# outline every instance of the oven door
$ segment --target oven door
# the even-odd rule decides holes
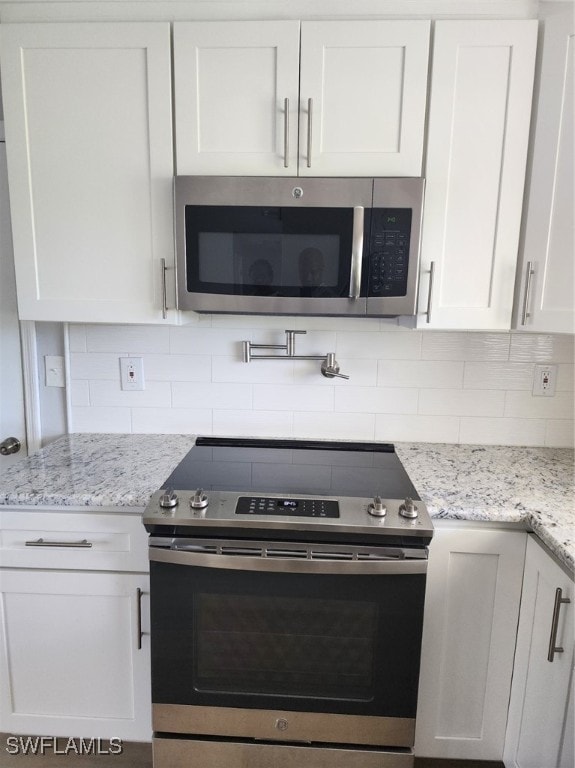
[[[168,548],[151,548],[152,697],[154,731],[293,741],[350,743],[404,747],[413,746],[427,561],[419,556],[412,561],[396,551],[375,555],[371,549],[350,558],[337,548],[314,544],[313,555],[301,556],[295,544],[265,544],[265,556],[258,555],[259,542],[222,545],[191,540]]]
[[[368,250],[373,182],[369,179],[351,179],[343,187],[339,180],[232,178],[226,179],[178,177],[176,181],[176,221],[178,264],[178,308],[205,312],[231,312],[305,314],[366,315],[366,275],[362,276],[363,252]]]

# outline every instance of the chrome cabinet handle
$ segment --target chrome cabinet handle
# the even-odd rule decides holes
[[[313,99],[309,97],[308,102],[308,122],[307,145],[307,167],[310,168],[312,163],[312,129],[313,107]]]
[[[562,588],[557,588],[556,590],[554,604],[550,637],[547,661],[553,662],[555,653],[564,653],[564,648],[560,646],[556,646],[559,619],[561,604],[568,604],[572,601],[568,598],[562,598]]]
[[[426,323],[431,323],[432,304],[433,290],[434,286],[435,270],[435,262],[431,260],[430,265],[429,276],[428,299],[426,315]]]
[[[284,101],[284,168],[289,168],[289,98],[285,98]]]
[[[76,542],[58,541],[48,541],[42,538],[35,540],[26,541],[24,546],[31,547],[51,547],[80,548],[92,548],[93,544],[85,539]]]
[[[521,325],[524,326],[527,324],[527,320],[531,315],[529,311],[530,296],[531,292],[532,278],[535,272],[533,266],[533,262],[527,262],[526,271],[526,278],[524,298],[523,304]]]
[[[349,299],[357,299],[360,297],[362,264],[364,233],[364,207],[358,206],[353,208],[353,222],[352,245],[350,281]]]
[[[165,258],[160,258],[161,266],[161,275],[162,297],[162,318],[165,319],[167,318],[168,309],[167,304],[167,296],[166,275],[167,267]]]
[[[142,638],[144,634],[142,630],[142,597],[144,593],[141,588],[137,588],[137,646],[138,650],[142,650]]]

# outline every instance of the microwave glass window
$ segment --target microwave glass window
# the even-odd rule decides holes
[[[199,277],[201,282],[228,284],[245,287],[248,293],[260,290],[265,296],[267,289],[273,291],[283,287],[300,288],[322,288],[337,289],[339,270],[340,237],[336,235],[283,235],[248,233],[226,233],[200,232],[198,236],[199,246]]]
[[[189,292],[263,296],[304,296],[333,297],[346,296],[349,290],[353,215],[352,209],[338,209],[316,208],[310,209],[249,207],[187,206],[186,213],[187,286]]]

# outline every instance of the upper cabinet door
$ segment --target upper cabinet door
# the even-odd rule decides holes
[[[0,26],[1,64],[9,179],[19,311],[21,319],[42,320],[130,322],[162,322],[164,276],[161,259],[173,265],[172,155],[170,59],[170,31],[168,23],[54,24],[9,24]]]
[[[419,312],[421,326],[432,328],[510,329],[530,119],[537,32],[537,21],[442,21],[435,24],[428,135]]]
[[[175,114],[177,171],[178,175],[297,175],[298,88],[299,74],[299,21],[251,22],[183,22],[174,24]]]
[[[572,4],[555,4],[543,5],[545,14],[542,63],[533,152],[533,162],[529,190],[520,289],[517,294],[517,328],[534,331],[575,333],[575,255],[574,222],[575,200],[574,194],[575,140],[574,123],[575,23]]]
[[[302,22],[301,49],[299,158],[299,175],[305,176],[421,176],[427,85],[428,53],[430,25],[428,21],[373,21]]]

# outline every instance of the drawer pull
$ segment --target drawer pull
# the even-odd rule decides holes
[[[48,541],[42,538],[24,542],[26,547],[50,547],[81,548],[90,548],[94,545],[86,539],[79,541],[68,542],[66,541]]]
[[[556,590],[553,613],[548,655],[548,661],[553,663],[555,653],[564,653],[564,648],[560,646],[556,646],[560,609],[562,604],[568,604],[571,602],[569,598],[562,598],[562,588],[557,588]]]

